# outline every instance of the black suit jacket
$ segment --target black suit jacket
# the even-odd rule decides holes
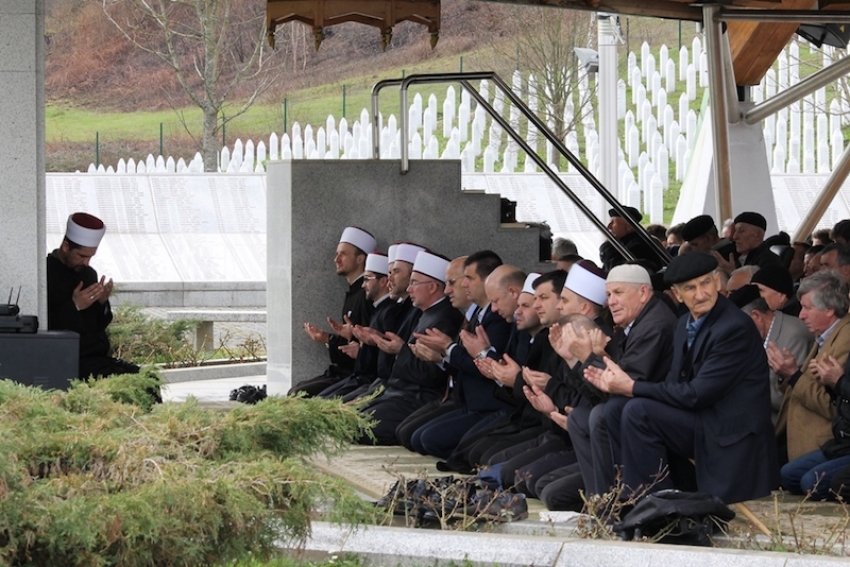
[[[387,379],[391,372],[395,356],[383,352],[375,346],[362,344],[356,360],[354,372],[361,383],[368,384],[376,378]],[[383,333],[387,331],[396,333],[398,325],[397,317],[400,311],[400,304],[388,297],[378,304],[369,322],[369,327]]]
[[[777,255],[770,250],[770,245],[767,241],[763,243],[748,253],[745,260],[742,265],[756,265],[760,267],[765,267],[769,265],[781,265],[781,261]]]
[[[342,308],[342,316],[348,316],[355,325],[369,325],[374,306],[366,297],[365,291],[362,287],[362,275],[349,285]],[[339,350],[339,347],[346,345],[349,341],[335,334],[329,336],[328,351],[331,363],[331,368],[338,376],[346,376],[354,372],[355,360]],[[345,321],[341,317],[340,322]]]
[[[771,417],[769,371],[761,337],[751,319],[726,298],[720,295],[688,350],[686,325],[691,315],[683,316],[678,322],[675,334],[671,369],[663,382],[638,381],[634,383],[633,395],[657,400],[670,406],[694,412],[696,416],[694,451],[698,487],[700,491],[716,495],[729,504],[767,496],[778,484],[778,469]]]
[[[622,329],[616,333],[617,343],[613,356],[614,360],[633,380],[659,382],[667,377],[673,357],[673,345],[677,318],[669,308],[657,297],[653,296],[634,321],[628,335]],[[591,354],[582,366],[582,372],[589,365],[600,365],[605,363],[597,354]]]
[[[462,344],[458,343],[452,350],[448,362],[453,372],[455,386],[466,409],[471,412],[490,412],[505,409],[510,406],[502,400],[499,391],[502,387],[494,381],[483,376],[475,365],[473,356],[469,354]],[[484,329],[496,354],[500,357],[508,343],[511,332],[511,324],[498,314],[493,313],[488,305],[480,324]],[[473,323],[473,328],[478,326]]]
[[[456,336],[464,317],[446,298],[441,298],[439,302],[423,311],[416,324],[407,336],[401,336],[406,341],[395,360],[385,395],[395,393],[407,393],[414,394],[424,401],[440,398],[446,389],[447,373],[435,363],[422,361],[415,356],[408,345],[415,342],[414,333],[424,333],[426,329],[435,328],[451,336]]]

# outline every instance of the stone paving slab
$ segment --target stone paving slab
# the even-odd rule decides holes
[[[589,567],[623,565],[630,567],[833,567],[847,564],[847,558],[758,551],[580,539],[548,536],[515,535],[500,533],[451,532],[375,526],[354,528],[314,522],[311,536],[298,551],[317,558],[349,553],[360,556],[366,565],[378,565],[388,567],[413,567],[455,565],[467,563],[478,566],[495,565],[502,567]]]
[[[759,500],[747,502],[749,507],[778,537],[772,542],[763,536],[758,536],[752,527],[739,516],[730,524],[729,531],[733,538],[726,545],[739,546],[751,539],[762,547],[779,545],[778,536],[784,537],[784,546],[810,552],[823,550],[826,538],[840,550],[849,532],[850,512],[841,505],[834,503],[805,502],[799,497],[780,493]],[[400,475],[409,478],[446,476],[435,468],[437,459],[417,454],[400,447],[376,447],[352,446],[343,454],[329,460],[322,457],[313,458],[314,465],[328,474],[344,478],[357,490],[369,498],[376,499],[383,495]],[[163,389],[163,397],[168,401],[181,401],[192,395],[207,407],[225,410],[238,405],[228,401],[229,391],[244,384],[261,385],[266,383],[266,376],[247,376],[240,378],[212,379],[167,384]],[[567,535],[575,533],[576,514],[566,513],[549,513],[537,499],[529,501],[529,520],[493,527],[503,533],[530,535]],[[850,541],[846,541],[848,548],[844,555],[850,555]],[[794,555],[784,555],[790,559]]]
[[[343,454],[328,460],[322,457],[312,460],[315,465],[326,473],[343,478],[363,494],[376,499],[383,495],[400,476],[407,478],[427,477],[432,478],[447,475],[434,467],[438,459],[411,452],[402,447],[378,447],[352,446]],[[747,502],[748,507],[778,536],[787,537],[786,546],[815,548],[824,546],[815,539],[848,533],[850,514],[840,504],[819,502],[805,502],[798,496],[779,492],[759,500]],[[577,515],[569,513],[549,513],[538,499],[528,499],[529,519],[500,528],[501,531],[520,532],[535,534],[553,532],[562,533],[574,533]],[[768,543],[739,513],[729,525],[728,532],[736,542],[761,536],[760,546]],[[833,537],[839,545],[842,537]],[[794,540],[795,536],[803,545],[798,545]]]

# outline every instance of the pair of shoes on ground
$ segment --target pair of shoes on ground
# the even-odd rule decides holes
[[[248,385],[244,385],[239,388],[232,390],[229,397],[230,401],[236,401],[249,404],[255,404],[267,397],[266,385],[258,386]]]
[[[528,508],[524,495],[504,492],[497,492],[479,487],[473,479],[455,479],[452,475],[431,480],[420,479],[407,481],[402,478],[394,484],[387,493],[374,505],[391,511],[396,515],[401,515],[427,521],[463,520],[505,522],[522,520],[528,517]]]

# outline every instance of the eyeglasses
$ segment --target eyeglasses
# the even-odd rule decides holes
[[[432,283],[429,281],[424,281],[410,280],[409,283],[409,287],[416,287],[423,284]]]
[[[371,281],[379,279],[379,277],[386,277],[384,276],[372,276],[364,275],[363,278],[366,281]]]

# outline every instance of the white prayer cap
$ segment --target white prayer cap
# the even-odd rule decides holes
[[[441,282],[445,283],[446,277],[446,271],[450,261],[447,259],[422,250],[417,256],[412,270],[433,278]]]
[[[598,305],[604,305],[607,301],[605,272],[586,260],[582,260],[571,267],[566,280],[565,287],[580,296]]]
[[[376,240],[370,233],[360,228],[351,226],[344,229],[339,242],[351,244],[367,254],[373,252],[376,248]]]
[[[70,215],[67,220],[65,237],[70,241],[84,247],[98,247],[104,234],[106,229],[104,223],[98,218],[92,215],[85,213],[78,212]]]
[[[367,255],[367,258],[365,264],[365,270],[370,271],[377,274],[386,275],[388,274],[388,257],[380,252],[374,252]]]
[[[528,293],[534,295],[533,282],[542,275],[540,273],[532,272],[527,276],[523,286],[522,293]]]
[[[388,263],[392,263],[396,260],[397,250],[399,245],[397,242],[396,244],[390,245],[388,249]]]
[[[396,251],[395,261],[403,261],[410,264],[414,264],[419,253],[425,251],[425,248],[415,244],[409,243],[400,243]]]
[[[636,264],[622,264],[611,269],[606,280],[609,283],[627,283],[645,285],[652,287],[650,276],[647,270],[641,266]]]

